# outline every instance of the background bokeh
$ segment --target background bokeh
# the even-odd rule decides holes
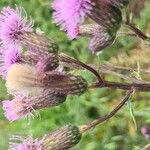
[[[52,11],[50,7],[51,0],[0,0],[0,9],[9,5],[15,8],[15,4],[24,7],[27,12],[35,21],[35,27],[40,29],[45,32],[45,34],[52,38],[59,44],[60,52],[63,52],[80,60],[87,63],[96,63],[94,64],[110,63],[115,65],[130,66],[137,68],[141,67],[148,70],[150,66],[150,47],[144,45],[142,41],[132,37],[121,37],[117,38],[115,44],[105,50],[98,55],[95,55],[90,52],[87,47],[88,39],[84,38],[80,38],[77,40],[69,41],[65,33],[59,30],[53,22],[52,17]],[[83,95],[79,96],[69,96],[66,102],[60,106],[39,111],[40,117],[37,116],[32,120],[23,119],[12,123],[8,122],[4,116],[2,109],[0,107],[0,150],[6,150],[8,147],[9,137],[16,134],[23,135],[33,135],[33,137],[39,137],[57,128],[69,123],[80,125],[84,124],[94,119],[99,116],[103,115],[110,111],[124,94],[125,92],[120,90],[100,89],[93,89],[95,90],[90,90]],[[149,143],[140,132],[142,126],[150,123],[150,94],[145,92],[146,93],[136,93],[131,99],[131,105],[133,110],[133,114],[127,105],[114,117],[109,121],[97,127],[84,135],[80,143],[75,148],[75,150],[136,150],[140,149],[145,145]],[[132,6],[134,19],[135,24],[143,31],[146,32],[150,31],[150,0],[133,0],[134,5]],[[0,101],[11,97],[7,94],[4,81],[0,79]],[[86,71],[75,71],[74,74],[80,74],[90,82],[94,80],[93,76]],[[150,75],[147,74],[146,76],[139,72],[130,72],[129,76],[133,76],[139,78],[143,78],[149,80]],[[111,75],[104,75],[105,79],[113,81],[118,81],[123,82],[124,80],[115,77]],[[137,130],[135,126],[134,119],[136,120]]]

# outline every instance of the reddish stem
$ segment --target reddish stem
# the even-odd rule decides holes
[[[145,41],[146,40],[149,38],[140,30],[132,24],[129,22],[125,22],[124,24],[130,29],[140,38]]]

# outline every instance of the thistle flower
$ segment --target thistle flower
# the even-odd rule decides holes
[[[0,49],[0,77],[1,75],[3,79],[5,79],[7,75],[7,71],[11,65],[17,62],[20,62],[21,60],[20,51],[19,53],[20,49],[21,48],[12,47],[14,48],[7,48],[7,51],[6,48],[2,47]]]
[[[60,94],[53,91],[44,91],[44,92],[37,96],[25,96],[21,95],[17,96],[12,100],[11,101],[7,100],[3,101],[3,109],[5,113],[6,118],[10,121],[14,121],[24,117],[33,116],[32,112],[33,112],[42,108],[51,107],[56,106],[62,103],[66,100],[66,96],[64,94]]]
[[[77,36],[77,29],[79,22],[80,24],[82,20],[83,22],[85,18],[87,13],[91,10],[92,10],[91,1],[92,0],[55,0],[52,5],[52,6],[55,11],[53,16],[55,20],[55,22],[59,25],[61,25],[61,29],[67,31],[70,38],[73,39]]]
[[[6,84],[7,88],[10,93],[25,93],[32,94],[32,95],[40,93],[43,90],[55,91],[59,93],[66,94],[80,94],[84,93],[87,89],[87,84],[86,80],[79,76],[69,75],[71,74],[65,74],[60,72],[54,71],[47,73],[41,73],[37,71],[35,67],[30,65],[24,64],[13,64],[8,71],[7,79],[6,80]]]
[[[32,30],[33,24],[33,22],[30,16],[28,21],[28,19],[26,11],[25,12],[24,8],[18,7],[15,9],[8,7],[4,7],[0,14],[0,39],[1,39],[3,44],[6,46],[11,44],[12,45],[19,44],[19,46],[21,42],[25,42],[25,44],[30,44],[33,46],[43,46],[47,45],[47,46],[51,47],[53,42],[49,42],[50,40],[42,35],[40,34],[33,33],[33,28]],[[52,50],[54,49],[50,49],[50,51]]]
[[[17,142],[16,143],[11,142],[10,145],[9,150],[42,150],[42,146],[41,142],[36,139],[31,138],[33,137],[24,138],[26,137],[17,136],[13,136],[11,139],[11,141]],[[19,143],[18,142],[21,142],[21,144]]]
[[[58,52],[58,46],[51,40],[44,36],[42,36],[32,33],[33,34],[28,34],[24,40],[27,44],[29,49],[26,54],[26,56],[31,58],[32,61],[36,62],[37,69],[41,72],[44,72],[52,70],[57,68],[59,64],[57,52]]]
[[[120,26],[122,19],[120,10],[116,7],[112,5],[105,1],[95,0],[55,0],[52,5],[52,6],[55,11],[53,15],[54,21],[59,25],[60,25],[63,30],[67,31],[70,38],[71,39],[75,39],[78,34],[78,26],[83,22],[86,17],[90,17],[92,19],[101,26],[107,28],[111,29],[114,32],[120,28]]]
[[[19,38],[21,34],[23,34],[25,32],[32,32],[33,22],[30,18],[30,20],[27,20],[27,16],[25,10],[22,8],[16,7],[16,9],[15,9],[8,7],[4,7],[1,12],[0,15],[0,37],[2,44],[4,44],[6,46],[11,44],[12,45],[20,45],[20,41],[18,41]]]
[[[0,14],[0,38],[2,43],[6,48],[8,45],[15,46],[26,46],[29,50],[29,48],[34,49],[34,51],[32,51],[32,55],[30,55],[31,59],[33,59],[34,62],[35,56],[40,62],[39,57],[44,61],[48,63],[47,64],[45,67],[46,69],[51,70],[55,69],[58,65],[58,59],[57,54],[58,48],[56,44],[50,39],[49,39],[43,35],[34,33],[32,28],[33,26],[33,22],[31,18],[28,19],[27,15],[24,9],[20,7],[21,8],[17,7],[15,9],[8,7],[4,7]],[[40,53],[43,52],[42,56],[39,56],[39,52]],[[33,52],[36,53],[33,56]],[[48,58],[50,60],[47,62]],[[40,65],[42,65],[41,62]]]
[[[94,52],[100,51],[101,50],[105,48],[113,43],[116,37],[116,32],[113,32],[110,30],[96,24],[86,24],[88,25],[83,25],[79,26],[79,34],[82,36],[86,36],[91,38],[89,44],[89,49],[90,49]]]
[[[30,137],[23,140],[23,138],[21,137],[16,137],[13,139],[11,140],[14,141],[10,143],[10,147],[9,150],[67,150],[75,146],[79,142],[81,138],[81,134],[78,128],[78,127],[75,126],[70,124],[71,125],[67,125],[56,130],[51,133],[44,136],[43,138],[34,140]],[[16,141],[20,141],[20,143],[15,143]],[[23,149],[18,149],[21,148]],[[32,144],[32,148],[31,146]]]

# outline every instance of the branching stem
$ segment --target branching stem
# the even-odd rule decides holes
[[[93,73],[96,77],[99,82],[98,83],[102,86],[105,84],[103,80],[100,76],[98,72],[90,66],[85,64],[86,63],[80,62],[80,61],[70,57],[71,56],[67,56],[66,54],[61,54],[59,55],[60,61],[71,64],[76,64],[77,66],[81,66],[81,67],[86,69]]]

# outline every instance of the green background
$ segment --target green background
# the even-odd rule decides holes
[[[79,126],[89,122],[96,118],[96,117],[101,116],[109,112],[121,98],[126,92],[118,90],[102,89],[95,89],[91,90],[80,96],[69,96],[64,104],[57,107],[45,109],[39,111],[41,117],[35,117],[35,119],[31,120],[24,119],[10,123],[4,116],[2,109],[0,107],[0,150],[6,150],[8,147],[9,137],[13,135],[31,135],[36,138],[42,136],[47,133],[53,130],[66,124],[71,123]],[[130,113],[127,105],[114,117],[109,121],[103,124],[98,126],[94,129],[83,135],[81,142],[74,148],[77,150],[131,150],[140,148],[149,143],[140,133],[140,128],[144,125],[150,122],[150,103],[147,101],[150,101],[150,95],[147,91],[147,93],[138,93],[133,96],[132,101],[132,106],[134,110],[134,114],[137,124],[137,130],[136,130]],[[108,48],[97,56],[91,53],[87,46],[88,42],[88,39],[82,38],[73,41],[69,41],[65,33],[59,30],[59,27],[52,23],[53,22],[52,15],[52,11],[50,6],[51,2],[50,0],[1,0],[0,3],[0,9],[6,6],[10,6],[15,7],[15,3],[16,5],[24,7],[28,15],[29,15],[34,19],[35,23],[35,28],[40,28],[47,35],[55,40],[58,44],[61,52],[63,52],[80,60],[86,63],[93,63],[97,64],[111,62],[112,58],[117,58],[118,54],[122,52],[128,54],[134,47],[136,45],[137,39],[125,37],[117,39],[114,45]],[[136,19],[135,20],[136,25],[140,27],[143,31],[147,29],[150,21],[150,5],[146,2],[148,5],[141,11],[140,18]],[[0,99],[1,101],[10,97],[6,92],[5,83],[4,81],[0,80]],[[86,71],[75,71],[74,74],[80,74],[88,80],[88,82],[94,81],[94,77]],[[105,76],[106,80],[119,81],[124,81],[109,75]],[[126,62],[126,66],[128,66],[128,62]]]

